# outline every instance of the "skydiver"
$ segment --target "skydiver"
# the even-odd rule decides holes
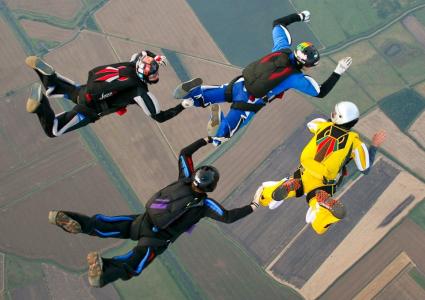
[[[277,98],[282,98],[285,91],[289,89],[295,89],[313,97],[323,98],[331,91],[341,76],[350,66],[352,62],[351,56],[340,60],[335,70],[321,86],[311,77],[302,72],[319,64],[320,54],[313,44],[309,42],[302,42],[295,49],[291,51],[292,38],[286,27],[292,23],[301,21],[310,22],[310,11],[304,11],[298,14],[293,14],[274,20],[273,25],[273,52],[250,64],[243,70],[242,75],[235,78],[229,83],[218,86],[208,86],[202,85],[202,79],[196,78],[183,83],[176,87],[174,94],[174,98],[187,100],[196,107],[205,107],[210,106],[211,112],[211,117],[208,124],[208,135],[213,137],[214,145],[218,145],[232,137],[237,131],[249,123],[257,112],[263,107]],[[231,102],[231,108],[226,117],[222,112],[218,103]]]
[[[102,258],[98,252],[88,253],[87,260],[89,267],[88,275],[90,286],[101,287],[118,279],[127,280],[140,274],[155,258],[166,250],[170,243],[174,242],[182,233],[192,231],[194,225],[204,217],[208,217],[224,223],[232,223],[252,213],[259,205],[258,201],[254,201],[247,205],[236,209],[227,210],[206,194],[215,190],[219,179],[219,172],[214,166],[202,166],[195,169],[192,158],[194,152],[211,142],[210,138],[198,140],[181,150],[179,157],[179,171],[178,180],[154,194],[147,203],[145,213],[137,215],[117,216],[107,216],[100,214],[89,217],[75,212],[59,211],[49,211],[49,222],[60,227],[70,233],[82,233],[103,238],[116,238],[138,240],[138,245],[126,254],[109,258]]]
[[[90,71],[86,85],[80,85],[56,72],[53,68],[36,55],[27,57],[25,63],[37,73],[46,91],[44,92],[40,83],[34,83],[31,87],[30,95],[26,107],[28,112],[37,114],[40,122],[47,136],[56,137],[94,122],[104,116],[115,112],[119,115],[124,115],[127,105],[138,104],[146,114],[158,122],[165,122],[180,113],[185,107],[186,100],[179,105],[161,112],[158,100],[148,89],[148,85],[159,83],[159,66],[165,66],[167,62],[166,57],[157,55],[150,51],[146,50],[132,56],[129,62],[122,62],[96,67]],[[76,104],[71,110],[55,115],[49,103],[48,97],[64,98]]]
[[[386,137],[385,131],[378,131],[373,137],[371,146],[367,147],[361,140],[358,134],[351,130],[359,118],[359,110],[353,102],[341,102],[336,104],[330,120],[319,118],[313,120],[307,124],[307,128],[314,136],[305,147],[301,153],[299,169],[290,177],[285,178],[277,182],[264,182],[258,189],[254,198],[262,205],[274,209],[281,205],[286,199],[305,196],[309,207],[306,217],[306,222],[310,224],[317,234],[323,234],[328,230],[329,226],[343,219],[346,213],[345,207],[339,199],[332,198],[338,186],[342,184],[342,179],[347,175],[346,166],[350,161],[354,161],[358,170],[364,174],[368,174],[374,161],[377,150],[384,141]]]

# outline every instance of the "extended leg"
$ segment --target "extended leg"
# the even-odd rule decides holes
[[[81,110],[82,106],[78,104],[73,110],[61,113],[55,116],[55,114],[50,105],[48,99],[42,90],[41,84],[37,83],[34,83],[31,88],[30,95],[28,99],[26,108],[28,112],[37,114],[41,125],[47,136],[52,137],[56,137],[84,126],[95,121]]]
[[[138,215],[114,216],[107,216],[99,214],[89,217],[85,215],[73,212],[63,211],[51,211],[49,214],[49,222],[60,227],[68,232],[75,233],[83,233],[103,238],[109,238],[109,237],[126,239],[130,238],[131,225],[137,216]],[[79,230],[72,230],[76,228]]]
[[[79,89],[81,87],[73,81],[56,72],[53,67],[48,64],[38,57],[34,56],[30,56],[25,59],[26,64],[30,67],[36,72],[40,79],[43,85],[46,90],[46,95],[54,97],[62,97],[66,99],[71,100],[76,103]]]
[[[225,97],[225,92],[227,85],[215,86],[199,85],[195,85],[199,82],[194,81],[197,79],[192,79],[177,86],[174,92],[174,97],[178,99],[193,99],[195,107],[205,107],[211,104],[217,103],[221,103],[226,102]]]
[[[315,232],[320,235],[325,233],[331,225],[338,222],[345,217],[346,213],[345,207],[340,200],[331,198],[331,195],[324,191],[318,190],[313,198],[309,200],[309,208],[306,215],[306,222],[310,223]]]
[[[237,109],[231,109],[226,116],[221,112],[220,113],[219,123],[216,127],[215,134],[213,137],[213,144],[216,146],[220,145],[221,143],[230,138],[239,130],[248,124],[252,119],[255,113],[246,111],[242,111]],[[212,116],[209,125],[213,119],[213,112]]]
[[[163,252],[167,248],[166,246],[160,247],[155,247],[140,245],[140,242],[137,246],[124,255],[116,256],[112,258],[102,258],[99,253],[95,252],[89,253],[87,260],[89,267],[89,281],[92,286],[97,287],[101,287],[118,279],[127,280],[135,276],[140,275],[145,268],[153,261],[155,257]]]

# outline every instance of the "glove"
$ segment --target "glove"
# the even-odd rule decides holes
[[[306,10],[298,14],[303,22],[309,22],[310,20],[310,12]]]
[[[348,70],[352,63],[352,58],[350,57],[346,57],[340,60],[339,60],[338,64],[334,71],[336,73],[340,75],[341,75]]]
[[[157,55],[154,58],[154,59],[160,66],[164,67],[167,65],[167,61],[168,62],[166,57],[165,56]]]
[[[260,205],[260,199],[262,194],[263,188],[263,186],[260,186],[257,190],[254,196],[253,200],[250,205],[253,210],[253,211],[257,209]]]
[[[184,99],[181,103],[181,104],[185,109],[188,108],[193,107],[194,103],[193,99],[189,98],[188,99]]]

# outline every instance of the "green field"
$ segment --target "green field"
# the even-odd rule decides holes
[[[211,222],[201,222],[190,235],[186,234],[179,238],[173,246],[187,270],[191,273],[194,280],[209,299],[303,299],[295,291],[285,286],[278,283],[266,274],[262,268],[243,250],[239,244],[229,239],[220,231],[216,225]]]
[[[414,90],[412,89],[404,89],[396,93],[386,97],[380,101],[379,105],[382,110],[402,131],[406,131],[421,113],[425,107],[425,99]]]
[[[425,278],[424,274],[423,274],[416,268],[411,268],[413,269],[409,271],[409,275],[415,280],[417,284],[423,288],[425,291]]]
[[[321,42],[328,47],[334,46],[363,35],[372,33],[375,30],[389,22],[408,9],[425,2],[420,0],[328,0],[324,1],[306,0],[294,0],[293,2],[298,10],[309,9],[312,14],[311,27],[316,36],[318,36]]]
[[[414,13],[415,17],[425,26],[425,8],[419,10]]]
[[[425,68],[425,50],[402,24],[398,22],[371,40],[371,42],[378,50],[388,63],[392,64],[399,74],[410,84],[414,84],[425,79],[425,72],[423,71]]]
[[[423,230],[425,230],[425,199],[424,199],[410,212],[409,217],[411,219],[417,224],[422,227]]]
[[[355,102],[358,106],[361,112],[364,113],[376,104],[357,84],[347,72],[339,81],[335,87],[324,99],[310,98],[310,101],[320,109],[324,114],[328,115],[333,109],[335,104],[341,101],[346,101],[346,100]],[[317,80],[319,84],[326,80],[333,71],[337,64],[338,63],[332,61],[328,58],[322,58],[318,67],[312,69],[311,76]]]
[[[353,59],[353,63],[348,72],[352,76],[353,80],[359,84],[367,93],[371,97],[375,100],[379,100],[384,97],[398,91],[406,85],[392,67],[388,65],[382,56],[367,42],[360,42],[332,56],[332,59],[336,62],[340,59],[346,56],[351,56]]]

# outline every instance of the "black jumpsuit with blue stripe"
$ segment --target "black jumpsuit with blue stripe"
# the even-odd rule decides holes
[[[117,238],[139,240],[138,244],[132,250],[125,254],[111,258],[102,258],[103,262],[103,273],[101,279],[101,284],[105,285],[118,279],[127,280],[134,276],[139,275],[153,260],[157,256],[166,250],[168,245],[162,246],[150,246],[143,242],[143,238],[154,238],[173,242],[183,233],[191,230],[195,224],[205,217],[208,217],[224,223],[232,223],[248,215],[252,212],[251,206],[247,205],[240,208],[229,210],[224,209],[219,203],[212,199],[208,198],[206,194],[200,194],[193,191],[194,198],[203,198],[203,205],[197,206],[190,209],[168,227],[166,229],[158,231],[151,223],[145,214],[121,216],[106,216],[99,214],[90,217],[71,212],[65,213],[81,224],[83,233],[104,238]],[[199,139],[182,150],[179,157],[179,180],[186,180],[191,177],[194,170],[192,158],[192,154],[208,143],[203,139]]]

